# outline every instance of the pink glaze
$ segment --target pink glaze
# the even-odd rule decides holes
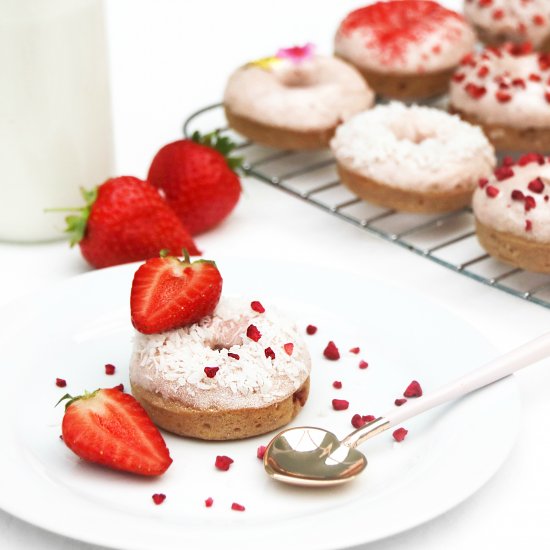
[[[515,55],[521,52],[521,47],[515,48],[508,46],[497,49],[488,48],[482,52],[467,57],[454,75],[450,90],[450,104],[461,111],[479,118],[483,123],[498,124],[520,128],[532,127],[543,128],[550,126],[550,97],[548,93],[548,81],[550,77],[550,58],[544,54],[530,53]]]
[[[350,13],[342,22],[335,36],[335,53],[359,68],[378,72],[411,74],[442,71],[456,66],[462,57],[474,48],[475,35],[461,15],[428,0],[393,0],[386,2],[378,2]]]
[[[505,170],[497,169],[498,178],[493,176],[476,189],[473,199],[473,208],[476,218],[483,224],[499,231],[513,234],[526,239],[550,244],[550,160],[539,155],[542,165],[535,161],[523,166],[514,165]]]
[[[550,2],[546,0],[466,0],[464,10],[466,18],[472,23],[493,37],[504,37],[509,40],[518,41],[528,41],[538,48],[550,35]]]
[[[276,61],[261,66],[254,63],[243,66],[231,75],[224,94],[224,103],[233,113],[269,126],[307,132],[329,129],[358,112],[371,107],[374,101],[374,94],[357,71],[347,63],[332,57],[314,56],[299,63],[285,58],[272,58]]]

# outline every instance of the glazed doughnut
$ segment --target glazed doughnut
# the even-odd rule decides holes
[[[293,325],[270,308],[262,314],[254,311],[250,303],[239,299],[222,297],[213,315],[205,318],[196,324],[164,333],[148,335],[136,333],[130,367],[130,377],[132,392],[158,426],[176,434],[208,440],[242,439],[275,430],[291,421],[304,405],[308,397],[311,362],[306,346]]]
[[[437,109],[417,106],[408,107],[401,103],[394,102],[388,105],[380,105],[371,110],[355,116],[339,127],[331,143],[341,181],[361,198],[382,206],[408,212],[442,212],[455,210],[470,203],[472,193],[480,177],[488,177],[495,165],[494,150],[480,129],[464,122],[458,117]]]
[[[481,53],[467,55],[463,60],[459,69],[453,77],[450,92],[450,110],[459,114],[465,120],[481,126],[495,147],[501,150],[536,151],[550,151],[550,89],[548,84],[550,77],[550,54],[533,53],[529,44],[519,45],[507,44],[499,48],[487,48]]]
[[[516,164],[509,157],[495,172],[490,178],[480,180],[479,185],[474,194],[473,203],[477,235],[481,245],[492,256],[511,265],[535,272],[550,273],[550,160],[537,153],[529,153],[521,157]]]
[[[464,10],[467,20],[473,25],[480,40],[489,45],[497,45],[510,41],[522,43],[526,41],[532,43],[535,48],[542,51],[548,51],[550,47],[550,2],[546,0],[466,0]]]
[[[249,63],[232,74],[227,84],[224,95],[224,107],[229,126],[249,139],[267,146],[284,149],[313,149],[327,147],[337,125],[351,115],[371,107],[374,101],[374,94],[354,68],[337,58],[316,55],[312,44],[304,46],[279,50],[276,56]]]
[[[452,73],[462,57],[474,48],[475,34],[461,15],[429,0],[391,0],[386,2],[379,2],[351,12],[340,24],[335,37],[335,54],[358,68],[372,88],[379,94],[396,99],[420,99],[439,95],[447,90]]]

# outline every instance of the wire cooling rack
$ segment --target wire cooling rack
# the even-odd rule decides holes
[[[184,124],[184,134],[188,137],[195,131],[208,132],[216,129],[232,137],[245,160],[243,168],[246,174],[266,183],[319,208],[326,212],[460,274],[528,301],[550,308],[550,276],[528,272],[499,262],[489,256],[480,246],[475,235],[474,218],[470,207],[449,213],[433,215],[402,213],[373,205],[359,198],[341,183],[336,172],[336,165],[330,151],[300,152],[274,150],[245,140],[228,128],[221,103],[204,108],[192,114]]]

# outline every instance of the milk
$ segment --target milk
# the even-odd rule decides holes
[[[101,0],[2,0],[0,11],[0,241],[41,241],[62,237],[64,214],[43,213],[46,208],[83,205],[78,188],[95,186],[111,176],[112,160],[112,140],[105,27]]]

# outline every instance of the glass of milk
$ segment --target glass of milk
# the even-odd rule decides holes
[[[47,208],[79,206],[83,204],[79,188],[97,186],[111,175],[112,161],[112,140],[105,22],[102,0],[1,0],[0,7],[0,240],[14,242],[46,241],[62,237],[65,216],[60,213],[44,213]]]

